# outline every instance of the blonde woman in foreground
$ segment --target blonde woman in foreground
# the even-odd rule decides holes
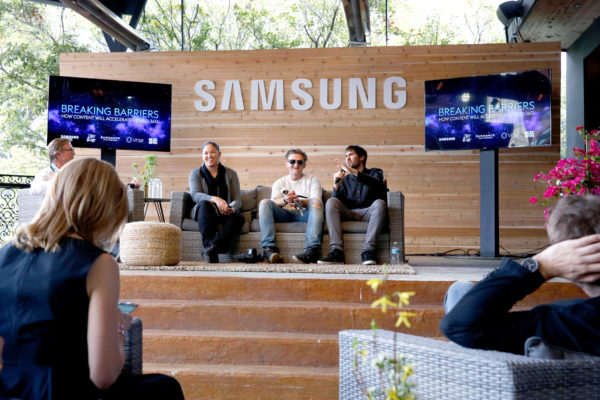
[[[20,227],[14,240],[0,249],[0,336],[4,338],[3,365],[0,374],[0,398],[39,399],[109,399],[132,398],[155,399],[184,399],[180,386],[174,378],[157,374],[132,376],[120,375],[124,362],[124,330],[130,326],[130,316],[121,314],[117,306],[119,295],[119,271],[115,260],[105,250],[113,243],[126,220],[128,212],[126,189],[111,164],[91,158],[86,158],[68,163],[56,175],[49,187],[41,209],[31,223]]]

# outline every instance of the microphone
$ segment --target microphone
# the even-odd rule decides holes
[[[340,183],[342,179],[341,177],[336,177],[334,181],[336,185],[337,184]],[[345,171],[342,169],[340,169],[340,172],[344,173],[345,176]]]

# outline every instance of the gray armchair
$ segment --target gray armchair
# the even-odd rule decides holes
[[[19,225],[30,222],[38,212],[44,200],[44,195],[35,195],[31,193],[30,189],[20,189],[18,193],[18,219]],[[144,219],[144,198],[143,191],[139,190],[128,190],[127,192],[129,203],[129,209],[128,222],[143,221]]]
[[[483,399],[496,400],[519,399],[525,400],[538,399],[554,399],[585,400],[597,397],[600,386],[600,357],[587,356],[587,358],[558,360],[534,358],[496,351],[469,349],[450,342],[430,338],[398,333],[396,339],[396,351],[408,358],[414,372],[413,381],[416,385],[414,392],[420,400],[448,400]],[[380,377],[371,363],[375,353],[372,330],[347,330],[339,332],[339,350],[340,354],[339,371],[339,398],[345,400],[360,399],[364,398],[353,373],[355,356],[353,342],[357,341],[360,346],[367,342],[367,360],[359,363],[359,369],[366,387],[379,385]],[[393,331],[377,330],[377,352],[393,354],[394,340]]]

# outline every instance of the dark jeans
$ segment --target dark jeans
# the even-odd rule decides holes
[[[231,243],[236,235],[238,235],[244,222],[243,216],[239,213],[235,213],[231,215],[221,215],[210,201],[200,201],[197,210],[197,215],[200,232],[202,236],[203,245],[205,249],[216,249],[218,253],[227,253]],[[221,230],[217,229],[221,224]]]

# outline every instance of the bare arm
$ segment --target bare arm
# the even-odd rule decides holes
[[[124,363],[123,342],[124,338],[118,327],[122,323],[121,314],[117,306],[119,294],[119,276],[118,267],[111,255],[105,253],[98,257],[91,268],[87,277],[87,291],[90,298],[88,320],[88,358],[91,380],[99,389],[106,389],[115,382],[121,371]]]

